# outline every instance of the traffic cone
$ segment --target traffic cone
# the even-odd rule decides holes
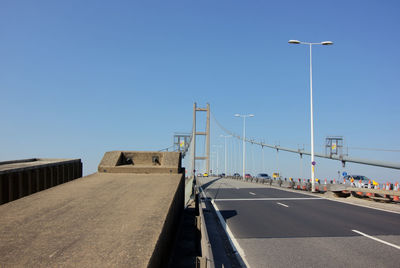
[[[336,181],[334,177],[333,182],[333,184],[336,184]]]
[[[394,195],[393,197],[393,201],[398,202],[400,202],[399,196],[398,195]],[[394,189],[395,191],[399,191],[399,183],[397,182],[396,181]]]
[[[368,185],[368,189],[371,189],[371,180],[369,180]]]

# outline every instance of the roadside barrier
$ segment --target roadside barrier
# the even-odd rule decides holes
[[[393,201],[396,202],[400,202],[399,196],[398,195],[394,195],[393,197]],[[399,184],[400,183],[396,182],[394,187],[394,191],[399,191]]]
[[[205,203],[206,201],[204,194],[201,189],[197,180],[196,179],[195,194],[196,209],[199,215],[196,218],[196,222],[197,228],[200,232],[200,238],[201,252],[202,256],[196,256],[196,267],[215,268],[215,263],[210,241],[205,222],[205,219],[203,211],[206,207]],[[200,197],[201,193],[203,196],[203,198]]]
[[[400,202],[400,185],[397,181],[393,186],[389,183],[385,185],[384,183],[382,189],[376,181],[369,181],[368,186],[369,188],[355,187],[362,184],[358,182],[352,185],[340,183],[336,183],[335,179],[328,181],[326,178],[324,182],[321,186],[321,182],[316,183],[315,187],[318,192],[332,192],[339,197],[347,197],[351,195],[361,198],[365,198],[377,201],[388,202]],[[275,179],[259,179],[249,180],[249,182],[264,184],[268,184],[274,186],[306,191],[311,191],[311,184],[310,180],[298,178],[297,180],[278,179],[274,178]],[[237,179],[241,180],[241,177],[233,177],[227,176],[226,179]]]

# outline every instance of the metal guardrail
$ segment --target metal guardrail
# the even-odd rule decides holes
[[[317,193],[318,192],[332,192],[339,195],[344,196],[349,196],[351,195],[359,197],[363,197],[381,201],[394,202],[400,202],[400,189],[397,187],[388,187],[392,190],[380,189],[373,189],[356,187],[355,185],[342,184],[338,183],[330,183],[315,183]],[[301,182],[295,181],[286,180],[278,179],[271,179],[249,178],[243,180],[242,177],[236,177],[228,176],[225,178],[240,180],[248,182],[264,184],[277,187],[288,188],[296,190],[311,191],[311,183],[302,181]]]
[[[202,256],[196,258],[196,268],[215,268],[215,264],[213,255],[211,245],[206,226],[205,219],[203,211],[206,207],[206,198],[196,180],[195,190],[196,200],[196,207],[198,208],[199,216],[196,217],[197,221],[197,227],[201,234],[200,245],[201,243],[201,252]],[[203,198],[199,196],[203,194]]]

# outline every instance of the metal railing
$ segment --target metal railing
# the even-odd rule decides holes
[[[201,234],[200,242],[201,246],[201,252],[202,256],[196,258],[196,268],[214,268],[215,264],[213,255],[211,245],[206,226],[205,219],[203,211],[206,207],[205,201],[207,200],[201,188],[196,182],[195,188],[196,202],[196,207],[198,208],[199,216],[196,217],[197,221],[197,227]],[[200,197],[201,194],[204,197]]]

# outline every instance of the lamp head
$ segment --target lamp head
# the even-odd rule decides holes
[[[333,42],[331,41],[324,41],[320,43],[323,45],[333,45]]]
[[[289,40],[288,43],[293,44],[300,44],[300,41],[298,40]]]
[[[240,117],[240,114],[234,114],[235,117]]]

